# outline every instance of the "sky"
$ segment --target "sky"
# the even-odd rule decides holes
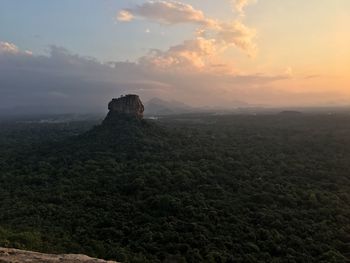
[[[276,107],[311,106],[337,106],[350,105],[350,0],[181,0],[73,0],[0,0],[0,108],[14,108],[46,110],[61,112],[81,112],[104,110],[109,100],[122,94],[133,93],[138,94],[146,101],[154,97],[170,100],[177,100],[195,106],[205,106],[231,108],[241,105]]]

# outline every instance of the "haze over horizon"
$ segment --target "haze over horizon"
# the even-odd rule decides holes
[[[28,1],[12,0],[1,0],[0,11],[0,109],[21,107],[25,108],[54,109],[58,111],[87,111],[104,110],[106,103],[110,98],[129,93],[139,94],[145,101],[157,97],[167,100],[177,100],[195,107],[209,106],[231,108],[238,100],[253,105],[265,105],[273,107],[308,106],[350,106],[350,34],[348,26],[350,22],[350,1],[346,0],[284,0],[222,0],[218,1],[202,0],[185,0],[181,1],[163,0],[154,1],[136,0],[131,1],[95,0]]]

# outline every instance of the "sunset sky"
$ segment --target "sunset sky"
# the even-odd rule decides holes
[[[155,97],[171,100],[177,100],[196,106],[233,107],[242,101],[254,105],[277,106],[321,106],[350,105],[350,0],[185,0],[181,1],[105,0],[0,0],[0,108],[23,106],[62,109],[69,111],[89,111],[103,108],[109,99],[127,93],[137,93],[145,100]]]

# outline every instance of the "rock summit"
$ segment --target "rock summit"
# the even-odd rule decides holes
[[[138,119],[142,119],[143,117],[144,110],[144,106],[138,95],[128,94],[130,95],[125,95],[118,98],[115,98],[110,101],[108,105],[108,109],[109,111],[104,121],[104,123],[114,121],[125,117]]]

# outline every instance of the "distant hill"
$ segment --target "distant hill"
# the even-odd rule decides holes
[[[158,98],[154,98],[150,100],[145,104],[145,115],[171,115],[175,114],[198,113],[211,113],[226,112],[230,112],[238,109],[239,108],[252,107],[248,103],[241,101],[232,101],[231,105],[227,107],[217,106],[213,106],[193,107],[181,102],[175,100],[169,101],[163,100]]]
[[[280,115],[291,116],[302,115],[303,113],[299,111],[290,110],[287,110],[279,112]]]
[[[174,100],[170,101],[163,100],[158,98],[154,98],[150,100],[145,104],[145,114],[148,115],[162,115],[181,114],[186,113],[197,112],[201,110],[196,108],[195,108],[178,101]]]

